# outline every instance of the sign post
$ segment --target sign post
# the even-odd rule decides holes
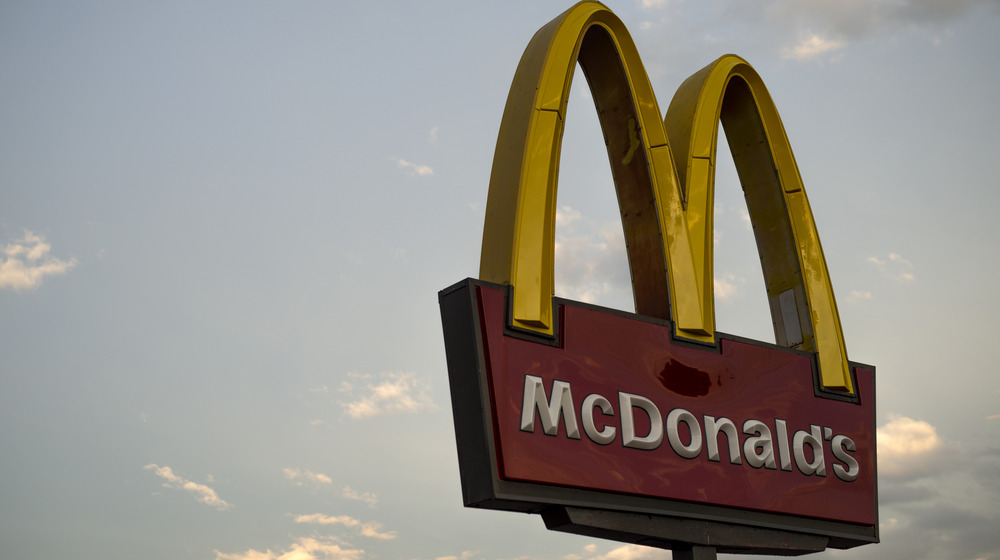
[[[515,75],[500,128],[489,191],[479,279],[462,281],[439,293],[465,505],[541,514],[547,528],[676,550],[679,558],[713,558],[716,552],[798,554],[878,542],[873,367],[848,361],[835,299],[809,204],[781,121],[760,76],[740,57],[725,55],[689,78],[678,90],[663,119],[635,47],[621,20],[599,2],[581,2],[540,29],[529,43]],[[622,216],[636,306],[634,315],[554,297],[554,234],[559,151],[569,90],[577,61],[587,77],[604,133]],[[712,256],[714,170],[719,123],[724,127],[745,194],[761,258],[777,345],[715,332]]]

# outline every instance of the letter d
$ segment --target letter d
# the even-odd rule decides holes
[[[795,433],[793,439],[793,449],[795,461],[798,468],[803,474],[808,475],[826,476],[825,462],[823,448],[821,427],[817,425],[810,425],[810,432],[806,432],[801,430]],[[809,445],[812,449],[813,458],[812,462],[808,462],[805,457],[805,445]]]
[[[622,441],[625,447],[647,450],[653,450],[659,447],[663,439],[663,419],[659,410],[652,401],[643,396],[620,392],[619,398],[621,413]],[[650,421],[650,430],[648,435],[639,437],[635,433],[634,408],[640,408],[646,412]]]

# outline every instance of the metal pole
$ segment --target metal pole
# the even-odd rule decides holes
[[[717,553],[715,547],[709,546],[704,546],[692,545],[691,547],[679,548],[673,549],[672,555],[674,560],[717,560]]]

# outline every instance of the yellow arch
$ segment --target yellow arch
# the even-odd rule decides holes
[[[575,66],[578,61],[588,79],[605,137],[620,206],[637,313],[674,321],[678,336],[706,342],[715,342],[712,231],[715,150],[720,117],[730,138],[730,127],[756,130],[758,135],[733,133],[730,143],[756,137],[768,151],[733,150],[761,248],[764,244],[760,232],[778,230],[787,250],[761,250],[778,343],[818,352],[823,387],[853,392],[836,306],[812,217],[780,119],[758,75],[739,57],[725,56],[688,79],[678,91],[664,121],[634,43],[622,22],[602,4],[586,1],[572,7],[537,32],[523,54],[510,91],[501,124],[490,183],[479,278],[513,285],[512,326],[546,334],[553,333],[554,245],[557,177],[565,111]],[[676,170],[669,142],[677,147],[683,167]]]

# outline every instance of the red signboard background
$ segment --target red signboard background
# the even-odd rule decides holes
[[[667,326],[583,307],[562,306],[559,347],[505,335],[505,291],[478,285],[481,324],[492,403],[499,479],[535,483],[778,513],[871,526],[876,525],[874,406],[873,371],[855,367],[860,403],[816,396],[810,355],[723,337],[719,349],[677,345]],[[776,456],[779,452],[773,419],[787,421],[789,441],[796,430],[809,430],[810,424],[831,428],[833,433],[847,435],[857,446],[851,454],[859,463],[860,475],[850,483],[835,477],[832,467],[840,462],[832,455],[829,441],[823,441],[827,476],[803,475],[792,460],[792,471],[752,468],[744,458],[742,464],[730,464],[725,437],[719,437],[721,462],[707,460],[704,441],[701,454],[690,460],[676,454],[665,439],[654,451],[629,448],[622,446],[618,391],[646,396],[656,404],[664,418],[674,407],[688,410],[703,424],[703,415],[730,418],[740,430],[745,420],[756,419],[771,427]],[[584,398],[593,392],[605,396],[615,407],[615,416],[596,416],[618,429],[615,441],[602,446],[582,435],[581,439],[567,439],[563,425],[556,436],[545,435],[537,422],[533,434],[519,430],[525,374],[542,378],[548,396],[554,380],[570,382],[578,415]],[[637,435],[648,433],[649,424],[641,411],[635,414]],[[682,423],[682,441],[690,441]]]

